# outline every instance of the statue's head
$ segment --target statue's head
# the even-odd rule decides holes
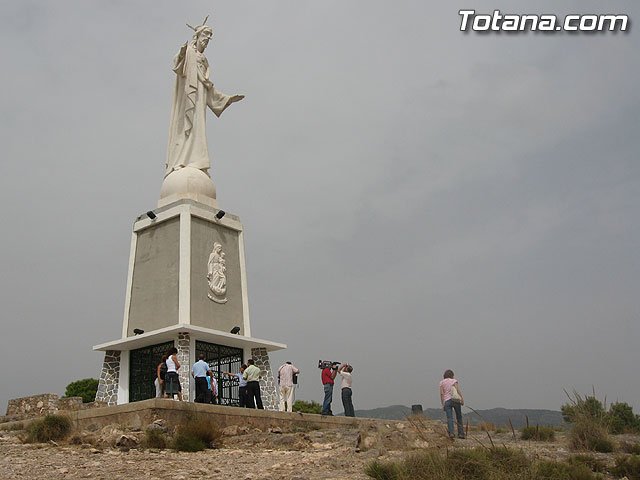
[[[213,34],[211,28],[207,26],[201,26],[196,32],[192,38],[192,42],[198,50],[198,51],[203,52],[206,48]]]
[[[187,24],[190,28],[194,30],[194,34],[192,38],[191,43],[199,52],[203,52],[206,48],[213,34],[211,27],[205,25],[208,18],[208,15],[200,26],[193,27]]]

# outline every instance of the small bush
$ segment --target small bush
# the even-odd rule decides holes
[[[145,437],[143,441],[143,447],[148,448],[154,448],[163,449],[167,447],[167,440],[166,436],[162,431],[158,430],[145,430]]]
[[[172,444],[172,448],[178,451],[192,452],[203,451],[206,447],[205,442],[200,439],[196,437],[190,436],[184,433],[177,433],[174,437]]]
[[[584,450],[591,450],[601,452],[608,452],[613,451],[613,443],[609,436],[609,420],[606,412],[601,403],[594,396],[583,398],[576,392],[574,392],[574,397],[569,396],[572,405],[563,405],[562,410],[564,415],[571,423],[568,436],[570,446],[575,449]]]
[[[80,380],[70,383],[66,388],[65,397],[82,397],[83,403],[87,403],[95,401],[99,381],[92,378],[88,378],[86,379]]]
[[[625,441],[620,443],[620,450],[626,453],[638,455],[640,455],[640,443],[636,443],[628,442]]]
[[[591,471],[598,472],[604,472],[606,469],[606,462],[602,460],[596,458],[590,455],[576,455],[569,458],[566,462],[572,465],[584,465],[588,467]]]
[[[411,455],[398,462],[374,462],[368,465],[365,471],[367,475],[377,480],[453,480],[457,479],[474,480],[504,480],[517,478],[530,468],[530,462],[522,451],[503,448],[488,449],[484,448],[457,450],[452,452],[446,457],[437,452],[429,451]]]
[[[614,451],[614,444],[612,440],[608,438],[591,438],[587,440],[587,445],[588,449],[594,451],[602,453],[609,453]]]
[[[71,421],[68,417],[60,415],[46,415],[45,417],[32,423],[28,429],[28,434],[25,440],[28,443],[43,443],[51,441],[61,440],[67,437],[71,431],[72,427]]]
[[[400,472],[398,467],[395,463],[387,462],[380,462],[376,460],[371,463],[365,467],[365,474],[372,478],[376,480],[393,480],[400,479]]]
[[[634,415],[632,407],[626,403],[622,402],[616,402],[611,405],[608,414],[610,429],[611,433],[618,434],[628,432],[632,433],[640,431],[640,417]]]
[[[535,465],[533,479],[558,480],[593,480],[601,477],[595,475],[585,464],[573,464],[549,461],[542,461]]]
[[[524,440],[547,441],[555,441],[555,432],[553,427],[549,426],[537,426],[526,426],[520,429],[521,437]]]
[[[374,461],[365,468],[365,474],[376,480],[572,480],[593,480],[602,479],[602,476],[594,474],[589,466],[583,462],[568,463],[549,461],[533,463],[526,456],[523,451],[505,448],[480,448],[453,451],[446,456],[433,451],[427,451],[417,454],[410,455],[399,461],[384,462]]]
[[[576,392],[574,390],[574,399],[568,394],[570,402],[569,404],[562,405],[561,410],[564,420],[569,423],[573,423],[581,418],[586,416],[596,418],[605,416],[605,409],[602,403],[594,396],[587,396],[583,398]]]
[[[177,450],[182,451],[198,451],[207,448],[214,448],[221,444],[222,437],[222,433],[214,421],[207,417],[203,418],[194,418],[190,419],[184,424],[179,426],[174,437],[172,447]]]
[[[292,408],[293,412],[320,414],[322,410],[322,405],[314,401],[308,402],[301,400],[296,400],[294,403]]]
[[[609,471],[613,474],[618,478],[626,476],[630,480],[636,480],[640,479],[640,456],[636,455],[632,455],[627,457],[620,457],[616,458],[616,465]]]

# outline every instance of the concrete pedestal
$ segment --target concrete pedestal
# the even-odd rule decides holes
[[[285,348],[285,345],[252,337],[249,316],[242,224],[236,215],[226,214],[218,220],[218,209],[189,199],[183,199],[154,210],[155,218],[150,218],[145,214],[137,218],[133,230],[122,333],[121,339],[94,346],[94,350],[105,351],[105,360],[100,379],[97,399],[112,404],[128,403],[130,398],[150,397],[146,378],[142,394],[134,373],[152,368],[167,345],[176,346],[181,367],[179,373],[184,400],[193,399],[195,386],[189,373],[195,358],[197,346],[215,345],[231,349],[245,362],[252,357],[263,371],[261,383],[265,408],[276,409],[276,388],[269,363],[268,352]],[[235,326],[238,334],[229,333]]]

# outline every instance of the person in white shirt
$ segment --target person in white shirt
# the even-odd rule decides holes
[[[286,404],[286,411],[291,412],[292,410],[294,399],[294,375],[300,374],[300,370],[295,367],[290,361],[288,361],[278,368],[278,377],[280,394],[279,411],[285,411],[285,402]]]
[[[342,377],[341,385],[342,401],[344,409],[344,415],[347,417],[355,417],[354,407],[352,401],[352,375],[353,367],[345,363],[340,368],[338,372]]]

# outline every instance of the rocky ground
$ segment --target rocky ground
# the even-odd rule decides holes
[[[20,441],[20,431],[0,431],[0,479],[25,478],[72,479],[86,478],[110,480],[124,478],[149,479],[224,479],[259,480],[284,479],[293,480],[364,479],[368,478],[363,472],[366,465],[374,459],[386,460],[399,458],[411,450],[422,448],[470,448],[482,444],[490,447],[492,441],[497,445],[523,448],[534,458],[562,459],[573,454],[566,446],[563,436],[554,442],[527,442],[515,439],[511,433],[491,434],[491,441],[485,432],[472,432],[466,440],[448,441],[440,424],[429,424],[416,427],[407,422],[385,423],[372,423],[357,429],[282,431],[275,429],[265,432],[234,427],[227,430],[222,447],[195,453],[183,453],[170,450],[146,449],[139,446],[145,432],[127,430],[120,426],[109,426],[99,432],[82,432],[74,434],[70,440],[56,444],[25,444]],[[613,464],[613,455],[595,454],[606,461]],[[640,438],[631,436],[627,441],[638,442]]]

